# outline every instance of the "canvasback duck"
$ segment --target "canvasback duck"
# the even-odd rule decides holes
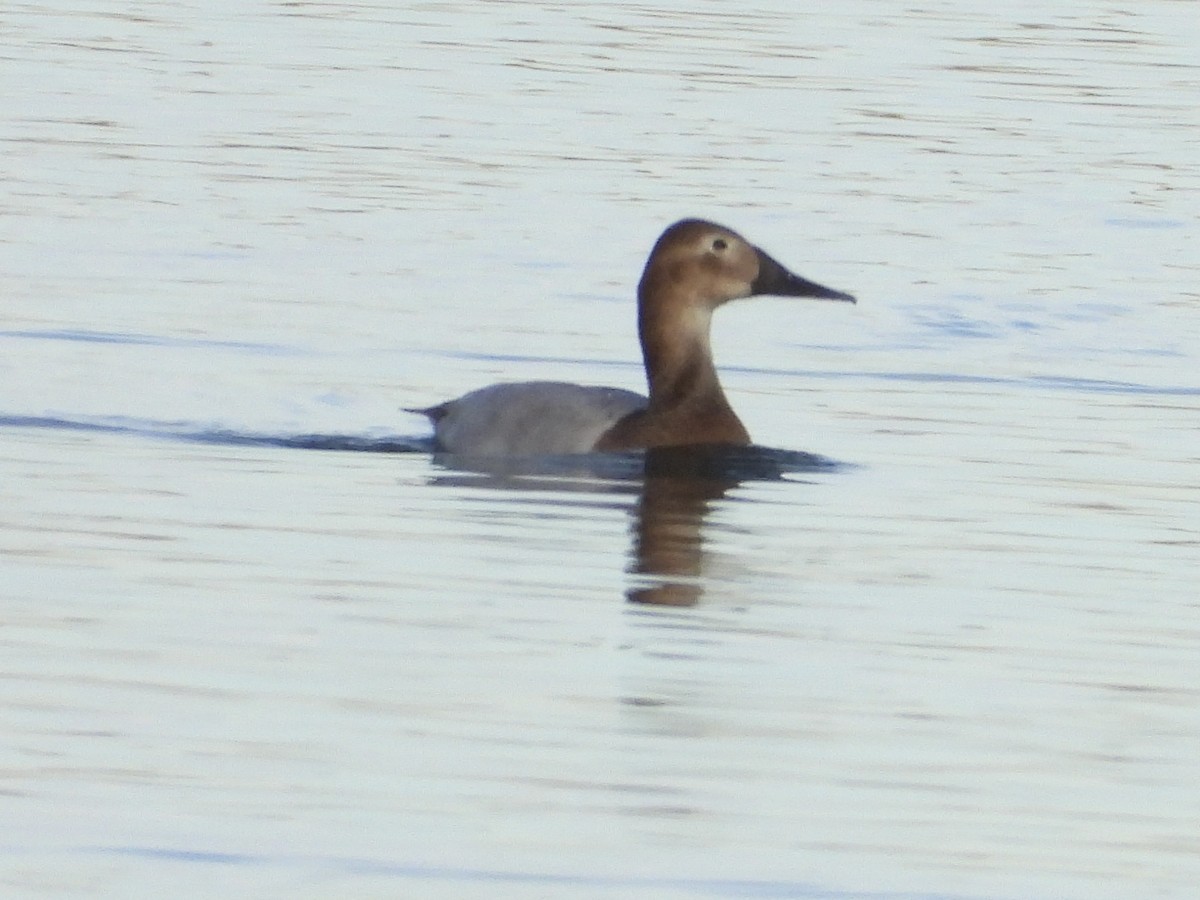
[[[715,368],[709,341],[712,311],[729,301],[755,295],[793,296],[855,302],[854,297],[801,278],[729,228],[703,220],[687,219],[667,227],[652,249],[638,287],[639,332],[650,397],[621,389],[550,382],[502,383],[488,386],[426,409],[412,410],[432,420],[436,445],[444,451],[473,456],[516,456],[574,454],[697,444],[749,445],[750,436],[726,398]]]

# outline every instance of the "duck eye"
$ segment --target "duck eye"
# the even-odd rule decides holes
[[[712,246],[713,250],[718,251],[724,251],[727,247],[727,242],[722,238],[718,238],[713,241]]]

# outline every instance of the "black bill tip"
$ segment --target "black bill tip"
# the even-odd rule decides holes
[[[763,251],[757,250],[759,261],[759,273],[751,285],[751,295],[764,294],[768,295],[808,297],[856,303],[856,299],[853,295],[830,288],[803,278],[791,272]]]

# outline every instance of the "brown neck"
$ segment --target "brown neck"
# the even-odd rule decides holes
[[[709,338],[711,311],[706,304],[696,302],[677,288],[664,293],[655,287],[653,274],[648,274],[639,286],[639,329],[649,388],[649,407],[622,419],[600,439],[597,448],[604,450],[701,443],[749,444],[749,435],[729,404],[720,385],[712,357]],[[647,303],[647,295],[659,290],[652,303]]]
[[[685,296],[651,305],[641,301],[639,311],[639,333],[649,389],[650,408],[667,409],[694,403],[728,407],[712,358],[710,339],[711,312],[705,308],[691,305]]]

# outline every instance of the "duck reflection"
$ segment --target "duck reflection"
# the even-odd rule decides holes
[[[630,564],[631,583],[626,592],[628,602],[664,606],[694,606],[702,599],[704,590],[706,525],[711,510],[729,492],[745,482],[771,481],[834,468],[836,464],[817,455],[752,446],[718,444],[652,448],[643,452],[542,457],[472,459],[450,454],[435,454],[435,464],[454,473],[438,477],[439,484],[470,485],[529,490],[574,490],[595,493],[638,494],[632,509]]]
[[[705,447],[685,448],[658,448],[647,451],[641,494],[633,512],[633,548],[630,572],[637,577],[625,594],[629,602],[667,606],[694,606],[703,594],[704,545],[704,523],[713,503],[739,484],[739,480],[713,466],[715,457],[721,455],[718,448]]]
[[[837,464],[817,455],[745,445],[720,444],[669,446],[619,453],[594,453],[553,456],[473,457],[437,451],[430,439],[352,434],[279,434],[208,428],[177,423],[121,418],[99,419],[0,416],[0,427],[43,428],[152,437],[205,444],[374,453],[432,453],[433,464],[442,470],[433,483],[448,486],[501,488],[522,491],[569,491],[637,497],[631,508],[632,520],[629,572],[632,577],[625,596],[632,603],[690,607],[702,600],[705,570],[704,546],[710,511],[730,491],[745,482],[795,480],[797,475],[836,468]]]

